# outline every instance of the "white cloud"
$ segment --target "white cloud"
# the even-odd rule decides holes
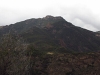
[[[99,17],[100,13],[99,6],[100,8],[99,0],[0,0],[0,25],[6,25],[20,21],[31,18],[34,18],[43,17],[47,15],[59,16],[63,16],[67,21],[71,22],[75,25],[95,31],[100,30],[100,21],[99,23],[100,15]]]

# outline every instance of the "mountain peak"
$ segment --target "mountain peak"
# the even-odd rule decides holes
[[[43,18],[55,18],[53,16],[49,15],[46,16],[46,17]]]
[[[9,31],[13,33],[14,32],[18,33],[21,37],[27,41],[29,42],[27,43],[32,43],[38,47],[36,48],[40,48],[40,49],[44,48],[44,50],[51,50],[51,46],[54,49],[54,48],[58,48],[54,50],[62,50],[61,51],[66,49],[66,51],[83,52],[96,51],[100,50],[100,39],[96,36],[100,36],[100,34],[96,34],[96,35],[95,37],[95,33],[75,26],[72,24],[68,22],[60,16],[55,16],[47,15],[47,16],[43,18],[39,18],[35,19],[35,18],[27,20],[13,24],[8,26],[3,26],[5,27],[0,28],[0,36],[4,36],[3,35],[8,33]],[[65,49],[59,49],[63,47]]]
[[[59,16],[55,16],[55,17],[50,15],[46,15],[48,16],[44,17],[44,19],[63,19],[64,21],[63,17]]]

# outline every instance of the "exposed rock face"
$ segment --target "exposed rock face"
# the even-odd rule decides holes
[[[100,37],[100,31],[96,32],[95,31],[95,35],[98,37]]]
[[[44,17],[45,19],[54,18],[54,17],[50,15],[46,15],[48,16]]]

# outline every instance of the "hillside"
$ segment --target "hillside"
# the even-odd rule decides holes
[[[32,69],[33,70],[32,75],[100,75],[100,70],[99,72],[100,68],[100,53],[98,52],[96,53],[77,53],[73,54],[69,53],[60,54],[62,53],[58,54],[50,55],[46,55],[45,57],[41,58],[36,58],[36,61],[34,61],[35,63]]]
[[[78,27],[77,27],[70,23],[65,20],[61,17],[59,17],[47,16],[43,18],[39,18],[35,19],[35,18],[27,20],[13,24],[4,26],[3,25],[0,29],[0,75],[100,75],[100,33],[96,32],[94,32]]]
[[[33,44],[33,46],[39,49],[43,48],[41,49],[46,50],[50,50],[54,49],[59,51],[59,50],[63,52],[63,50],[66,51],[81,52],[98,51],[100,48],[100,39],[96,36],[94,32],[78,27],[77,27],[70,23],[66,21],[61,17],[60,16],[56,17],[50,16],[50,15],[43,18],[39,18],[35,19],[36,18],[26,20],[24,21],[9,25],[5,26],[4,25],[1,29],[0,27],[0,36],[4,35],[2,34],[7,34],[9,32],[12,34],[17,34],[21,37],[23,37],[23,39],[29,43]]]

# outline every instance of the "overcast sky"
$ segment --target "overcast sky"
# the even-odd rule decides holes
[[[96,31],[100,30],[100,0],[0,0],[0,26],[5,25],[13,24],[14,23],[28,19],[33,18],[41,18],[46,16],[47,15],[57,16],[61,16],[65,19],[67,19],[65,20],[74,24],[74,25],[82,27],[92,31]]]

